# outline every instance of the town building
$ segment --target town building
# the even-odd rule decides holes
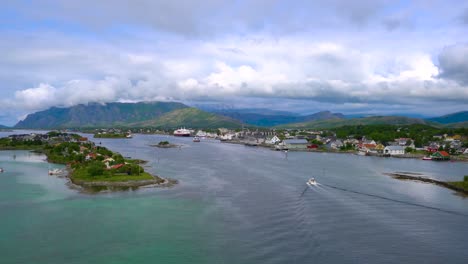
[[[434,153],[431,156],[432,160],[448,160],[450,159],[450,155],[445,151],[438,151]]]
[[[404,155],[405,153],[405,147],[403,146],[388,146],[384,148],[383,152],[384,154],[393,156],[396,155]]]

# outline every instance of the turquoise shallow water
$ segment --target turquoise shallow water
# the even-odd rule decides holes
[[[144,169],[162,176],[178,179],[180,183],[173,188],[161,188],[93,195],[81,193],[66,186],[66,180],[47,175],[48,164],[43,161],[44,157],[22,151],[16,152],[6,151],[0,152],[0,166],[7,171],[0,175],[0,241],[1,263],[287,263],[419,263],[464,263],[468,259],[467,244],[468,199],[455,195],[451,191],[429,184],[399,181],[383,175],[382,172],[403,171],[421,172],[442,179],[459,179],[468,172],[468,164],[453,162],[441,163],[407,159],[388,159],[347,155],[289,152],[287,159],[282,153],[261,149],[208,141],[193,143],[190,139],[155,136],[136,135],[133,139],[101,140],[97,142],[125,155],[150,161]],[[185,145],[180,149],[156,149],[148,145],[166,140]],[[301,196],[307,179],[313,176],[325,185],[307,191]],[[332,188],[326,186],[339,187],[353,192]]]

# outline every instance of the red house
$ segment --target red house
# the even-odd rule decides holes
[[[439,151],[435,152],[435,153],[431,155],[432,160],[448,160],[450,159],[450,155],[445,151]]]
[[[124,166],[126,164],[118,164],[111,166],[111,169],[118,169]]]
[[[438,151],[438,148],[434,147],[427,147],[426,151],[427,150],[429,152],[434,153]]]

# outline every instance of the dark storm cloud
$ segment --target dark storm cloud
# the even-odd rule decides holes
[[[464,84],[468,84],[468,44],[461,44],[453,46],[445,47],[439,56],[439,61],[441,73],[440,73],[439,77],[454,80],[460,83]]]

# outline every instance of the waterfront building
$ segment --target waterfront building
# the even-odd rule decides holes
[[[403,146],[388,146],[384,148],[384,154],[391,155],[391,156],[396,155],[404,155],[405,153],[405,147]]]
[[[309,142],[305,139],[288,139],[283,141],[286,148],[289,149],[307,149],[307,147],[309,144]]]
[[[450,155],[445,151],[438,151],[434,153],[431,156],[432,160],[448,160],[450,159]]]

